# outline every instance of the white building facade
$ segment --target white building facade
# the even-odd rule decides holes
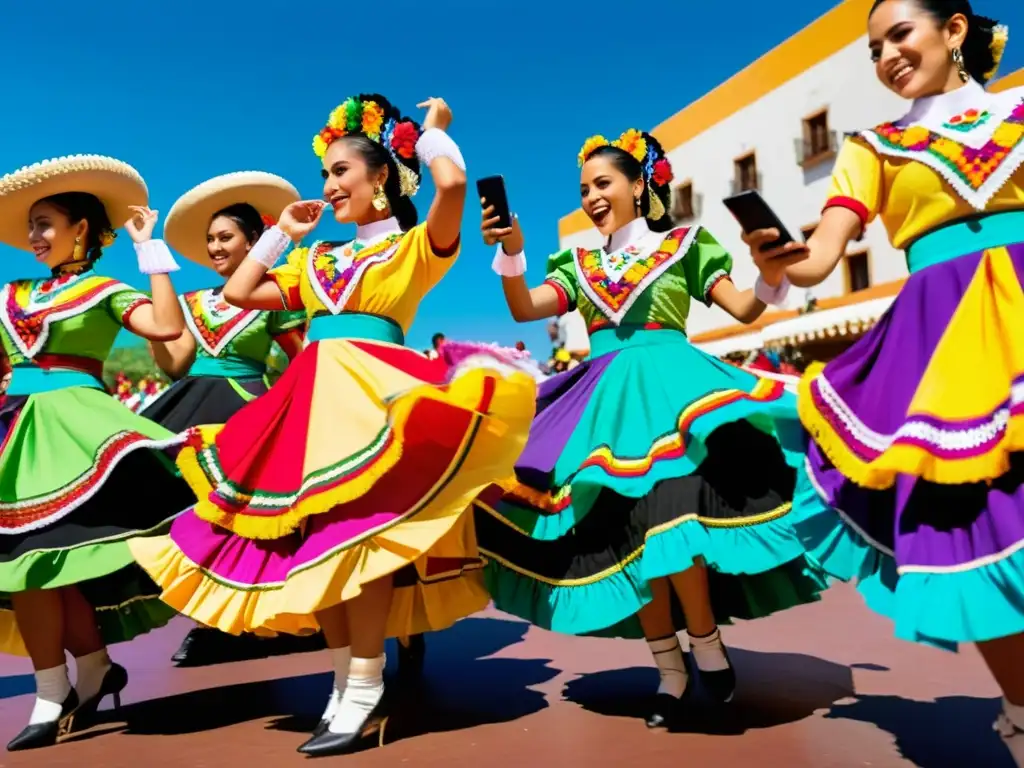
[[[740,289],[752,286],[757,275],[737,223],[720,201],[743,188],[757,188],[793,234],[808,235],[819,221],[837,151],[846,135],[901,116],[909,105],[878,83],[869,55],[866,35],[837,37],[835,32],[854,19],[862,31],[871,0],[848,0],[653,131],[666,148],[675,175],[673,197],[675,217],[680,224],[700,223],[734,254],[733,280]],[[872,222],[861,240],[850,244],[843,264],[810,292],[817,301],[864,291],[863,309],[877,318],[892,299],[880,300],[867,288],[897,281],[907,276],[904,254],[891,247],[880,221]],[[746,331],[703,343],[700,336],[716,336],[715,331],[737,325],[734,319],[718,307],[707,308],[695,301],[688,323],[689,335],[710,354],[725,354],[762,347],[764,329]],[[598,247],[603,240],[578,211],[561,220],[560,246]],[[680,144],[671,142],[672,134],[686,133],[679,125],[688,118],[707,124]],[[810,38],[836,40],[835,49],[807,51]],[[788,304],[790,308],[802,307],[809,297],[804,290],[792,290]],[[792,71],[779,71],[781,62],[795,59],[818,60],[791,66]],[[722,117],[706,116],[715,106]],[[766,90],[764,83],[772,78],[778,83]],[[835,308],[811,314],[838,313]],[[736,104],[731,112],[722,103]],[[807,326],[810,315],[799,318]],[[848,303],[860,303],[854,294]]]

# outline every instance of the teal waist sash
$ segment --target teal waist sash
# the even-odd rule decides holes
[[[624,325],[617,327],[605,327],[593,332],[590,337],[591,349],[590,358],[594,358],[630,347],[649,346],[672,343],[689,343],[686,334],[680,330],[668,328],[651,329],[640,325]]]
[[[262,362],[234,355],[228,355],[220,357],[197,356],[189,370],[187,375],[194,377],[230,378],[262,378],[266,372],[266,365]]]
[[[971,253],[1024,241],[1024,209],[982,215],[974,218],[951,223],[923,235],[906,247],[907,270],[912,274],[930,266]]]
[[[105,383],[88,373],[76,370],[53,368],[48,370],[33,364],[18,364],[13,366],[11,380],[7,389],[7,394],[13,396],[24,396],[54,391],[72,387],[86,387],[106,391]]]
[[[404,333],[400,326],[390,319],[370,314],[348,312],[335,315],[324,315],[313,317],[308,326],[306,337],[308,342],[346,338],[388,342],[399,345],[404,345]]]

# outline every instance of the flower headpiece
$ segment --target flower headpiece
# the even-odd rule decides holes
[[[391,156],[398,170],[400,191],[403,196],[412,197],[418,190],[420,177],[417,169],[411,166],[416,157],[415,148],[421,133],[419,126],[412,120],[401,116],[396,109],[383,98],[362,95],[348,98],[331,112],[326,125],[313,139],[313,151],[322,160],[331,142],[348,135],[362,135],[385,148]]]
[[[986,81],[991,80],[995,75],[998,70],[1001,60],[1004,54],[1006,45],[1008,41],[1008,29],[1007,25],[997,24],[992,27],[992,38],[990,46],[994,62],[993,67],[987,72],[984,75]]]
[[[106,229],[99,233],[99,243],[102,248],[110,247],[116,239],[117,234],[114,230]]]
[[[262,214],[260,218],[265,228],[268,228],[276,225],[277,221],[273,217],[266,214]]]
[[[602,147],[611,146],[621,150],[633,157],[641,165],[642,173],[650,204],[649,215],[650,220],[660,220],[666,213],[664,205],[653,188],[668,185],[674,178],[670,163],[663,153],[659,144],[647,133],[634,129],[628,129],[617,140],[610,142],[601,135],[592,136],[585,141],[578,155],[578,163],[581,167],[594,152]]]

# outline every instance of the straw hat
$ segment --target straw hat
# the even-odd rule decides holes
[[[259,171],[244,171],[218,176],[202,183],[180,197],[168,212],[164,224],[164,238],[171,247],[187,259],[207,267],[211,266],[207,249],[207,232],[211,219],[216,212],[235,204],[246,203],[254,207],[260,215],[275,221],[287,206],[302,199],[298,190],[286,180],[273,174]]]
[[[94,194],[103,204],[113,228],[120,228],[131,216],[130,207],[148,205],[148,190],[141,176],[133,167],[116,159],[97,155],[75,155],[46,160],[20,169],[0,178],[0,242],[24,250],[29,250],[28,233],[28,221],[31,208],[38,200],[60,193],[77,192]]]

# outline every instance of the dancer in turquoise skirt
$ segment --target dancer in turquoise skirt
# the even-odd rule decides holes
[[[686,628],[693,660],[707,690],[717,701],[731,700],[736,680],[717,626],[731,618],[751,619],[816,599],[823,583],[807,572],[803,548],[790,526],[789,514],[801,442],[795,400],[780,381],[755,376],[700,352],[686,339],[686,321],[692,299],[720,306],[742,322],[753,322],[766,307],[753,290],[739,291],[730,280],[731,256],[700,226],[673,227],[666,214],[672,170],[656,139],[632,129],[611,144],[600,136],[588,140],[580,153],[582,207],[605,239],[605,247],[566,249],[549,258],[545,284],[530,291],[525,280],[526,263],[518,223],[501,231],[484,200],[484,241],[502,243],[493,263],[516,321],[531,321],[580,309],[591,334],[592,355],[579,366],[542,383],[535,420],[514,477],[493,486],[478,502],[477,529],[481,549],[489,559],[488,583],[498,607],[548,629],[564,633],[647,638],[662,678],[648,726],[667,725],[691,684],[676,630]]]

